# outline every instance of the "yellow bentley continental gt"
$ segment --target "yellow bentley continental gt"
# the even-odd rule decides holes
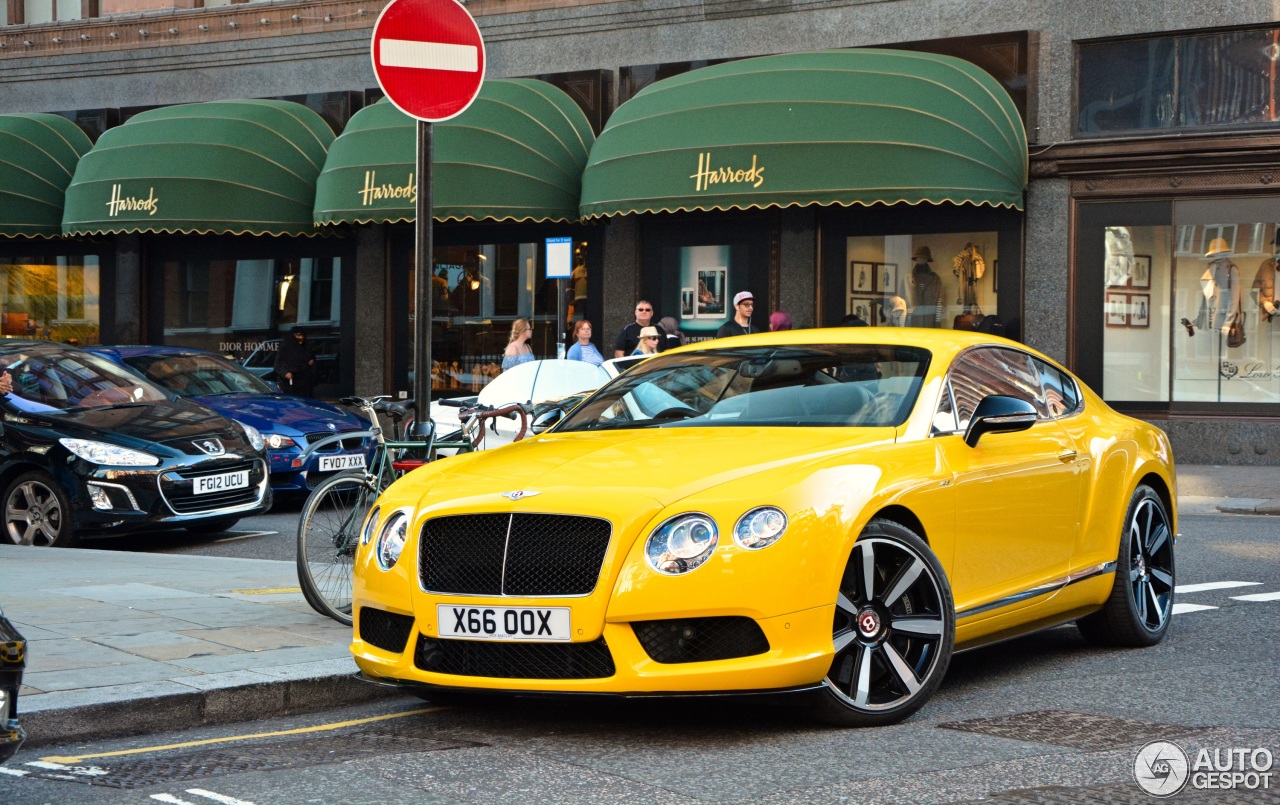
[[[900,720],[920,708],[941,683],[952,653],[1073,621],[1087,639],[1106,645],[1145,646],[1160,642],[1169,625],[1174,587],[1175,479],[1170,442],[1158,428],[1116,413],[1060,365],[1018,343],[979,333],[871,327],[795,331],[734,337],[663,352],[611,381],[537,436],[501,449],[447,458],[414,471],[386,490],[364,524],[355,561],[353,654],[365,677],[431,695],[462,691],[643,696],[774,692],[805,694],[816,719],[843,725],[880,725]]]

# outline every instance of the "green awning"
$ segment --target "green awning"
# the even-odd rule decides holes
[[[60,236],[65,192],[80,158],[92,148],[92,142],[82,130],[68,119],[53,114],[0,114],[0,236]]]
[[[147,111],[104,133],[91,151],[80,161],[67,194],[62,230],[68,234],[145,232],[277,235],[315,234],[311,215],[317,179],[334,136],[329,126],[315,112],[297,103],[270,100],[237,100],[172,106]]]
[[[594,137],[584,113],[563,91],[545,82],[529,79],[485,80],[476,101],[459,117],[433,125],[434,155],[432,175],[433,218],[438,221],[577,221],[581,178]],[[317,186],[314,220],[319,224],[352,223],[385,223],[415,220],[416,186],[415,168],[416,144],[415,121],[384,100],[357,113],[332,147]]]
[[[993,77],[966,61],[941,55],[878,49],[849,49],[762,57],[715,65],[656,82],[617,109],[594,145],[583,179],[582,216],[593,217],[642,212],[826,205],[952,203],[1021,208],[1028,169],[1027,137],[1014,103]]]

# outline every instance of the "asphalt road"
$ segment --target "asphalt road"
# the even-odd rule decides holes
[[[402,696],[340,711],[131,738],[46,747],[0,774],[0,803],[221,803],[228,805],[319,803],[762,802],[1151,802],[1133,778],[1139,750],[1153,740],[1170,739],[1195,760],[1200,748],[1221,759],[1231,749],[1266,749],[1280,759],[1280,683],[1276,671],[1280,642],[1280,520],[1263,517],[1199,516],[1183,518],[1178,551],[1178,612],[1165,642],[1146,650],[1097,649],[1068,627],[956,656],[940,691],[922,711],[898,726],[858,731],[816,727],[804,721],[795,703],[739,699],[698,702],[683,700],[465,703],[444,707]],[[1182,791],[1171,802],[1280,802],[1280,763],[1275,763],[1268,790]],[[275,536],[232,541],[207,540],[166,550],[229,552]],[[284,524],[287,512],[262,519]]]
[[[88,540],[83,544],[94,549],[201,555],[292,561],[295,557],[298,520],[305,499],[301,496],[277,501],[269,513],[243,519],[225,533],[197,535],[182,529]]]

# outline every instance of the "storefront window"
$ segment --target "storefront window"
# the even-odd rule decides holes
[[[997,313],[998,232],[982,232],[846,237],[844,308],[846,324],[855,317],[872,326],[902,326],[957,329],[979,329],[985,317]]]
[[[3,336],[32,338],[84,345],[100,344],[100,277],[99,262],[96,256],[77,257],[0,257],[0,308],[3,312],[2,331]]]
[[[585,240],[572,241],[573,276],[567,279],[546,278],[546,245],[542,242],[436,246],[433,253],[434,273],[432,280],[432,391],[478,392],[502,371],[503,358],[516,319],[527,319],[535,330],[529,344],[535,358],[557,358],[565,325],[586,305],[589,292],[585,269]],[[415,271],[411,266],[407,277],[408,325],[411,329],[416,316]],[[413,366],[408,366],[411,383]]]
[[[274,360],[282,336],[296,326],[306,329],[309,345],[317,355],[315,395],[323,397],[336,395],[340,383],[338,329],[340,315],[341,259],[337,257],[272,259],[189,259],[164,261],[163,343],[215,351],[241,363],[264,378],[272,380]]]
[[[1104,233],[1106,287],[1103,305],[1104,397],[1115,401],[1193,403],[1274,403],[1280,401],[1280,329],[1271,324],[1276,307],[1277,257],[1280,252],[1280,199],[1177,202],[1173,207],[1174,222],[1168,226],[1107,226]]]

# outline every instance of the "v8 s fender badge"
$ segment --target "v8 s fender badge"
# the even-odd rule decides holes
[[[501,493],[501,496],[507,498],[512,501],[517,501],[523,498],[535,496],[541,493],[538,491],[531,491],[518,490]]]

